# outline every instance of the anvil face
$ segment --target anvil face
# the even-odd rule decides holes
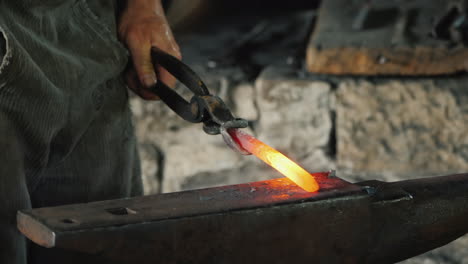
[[[317,178],[321,187],[320,192],[312,193],[304,191],[285,178],[267,181],[165,194],[39,209],[18,213],[18,224],[21,231],[33,241],[44,246],[68,249],[97,255],[104,260],[111,260],[115,263],[181,263],[281,263],[311,260],[317,263],[390,263],[410,257],[444,244],[467,232],[466,220],[468,216],[468,175],[458,175],[427,179],[389,183],[371,181],[358,184],[351,184],[335,177],[329,177],[328,173],[323,173]]]
[[[82,204],[69,205],[56,207],[35,209],[24,214],[21,218],[28,216],[35,219],[34,223],[29,220],[21,226],[21,230],[25,232],[31,240],[46,247],[55,247],[58,234],[64,232],[74,232],[90,228],[96,228],[153,222],[174,219],[244,210],[249,210],[289,204],[330,199],[336,197],[363,192],[363,187],[351,184],[336,177],[330,177],[329,172],[315,174],[321,186],[320,191],[312,193],[305,191],[286,178],[236,185],[211,188],[164,194],[145,196],[129,199],[122,199]]]

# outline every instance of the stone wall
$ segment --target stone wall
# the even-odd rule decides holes
[[[251,124],[251,132],[266,143],[280,150],[310,171],[337,169],[338,175],[353,180],[377,179],[393,180],[462,172],[468,172],[468,92],[465,88],[468,78],[464,76],[433,78],[411,78],[407,79],[389,78],[374,79],[343,77],[344,78],[307,75],[297,76],[297,71],[291,68],[269,67],[263,71],[253,83],[244,82],[236,83],[223,76],[201,70],[210,88],[225,100],[237,116],[248,119]],[[182,120],[160,102],[144,102],[136,98],[131,98],[138,136],[141,143],[141,152],[148,193],[177,191],[195,188],[244,182],[250,180],[261,180],[278,176],[253,158],[238,155],[225,146],[220,136],[209,136],[202,131],[200,124],[192,124]],[[247,170],[248,174],[239,175],[239,169]]]
[[[209,70],[205,67],[194,65],[213,93],[221,96],[237,116],[248,119],[251,123],[250,132],[266,143],[278,149],[310,171],[320,171],[336,169],[338,176],[351,181],[376,179],[389,181],[461,172],[468,172],[468,91],[465,86],[468,82],[468,77],[460,76],[433,78],[374,78],[318,76],[306,74],[291,67],[266,67],[254,81],[247,82],[237,70]],[[131,101],[134,114],[143,165],[145,188],[146,193],[170,192],[198,188],[263,180],[282,176],[251,156],[240,156],[226,147],[220,136],[211,136],[204,133],[200,124],[191,124],[182,120],[160,102],[144,102],[133,97]],[[405,263],[468,263],[468,252],[462,250],[468,243],[468,238],[463,238],[447,246],[408,261]]]
[[[336,92],[337,100],[336,110],[337,116],[336,122],[337,136],[337,161],[339,168],[348,169],[356,173],[393,174],[400,178],[417,177],[438,174],[445,174],[468,171],[468,91],[465,86],[468,82],[468,78],[464,77],[445,78],[379,79],[374,80],[358,79],[345,79],[340,81]]]

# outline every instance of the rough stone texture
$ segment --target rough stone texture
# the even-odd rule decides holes
[[[339,83],[337,94],[337,160],[339,167],[355,172],[364,173],[388,174],[411,176],[425,176],[437,174],[445,174],[457,172],[466,172],[468,168],[468,134],[466,129],[468,122],[468,93],[465,86],[468,81],[467,76],[448,79],[411,79],[403,80],[389,79],[377,81],[347,79]]]
[[[254,121],[259,119],[259,113],[255,104],[255,93],[254,86],[248,83],[244,83],[246,84],[241,84],[234,89],[232,99],[235,105],[232,110],[234,115],[241,117],[245,119]]]
[[[259,139],[281,151],[288,156],[302,164],[306,168],[312,171],[328,170],[332,164],[326,154],[328,150],[332,126],[331,109],[332,105],[332,97],[330,84],[322,81],[298,77],[290,69],[272,67],[265,70],[256,81],[256,100],[260,116],[259,123],[255,126]]]
[[[234,152],[225,145],[220,136],[210,136],[204,133],[200,127],[184,128],[172,138],[173,140],[171,145],[165,148],[166,158],[163,188],[163,192],[170,192],[182,190],[182,184],[192,177],[200,173],[208,173],[217,174],[224,170],[237,168],[242,165],[244,157]]]

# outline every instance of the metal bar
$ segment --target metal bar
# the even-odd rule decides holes
[[[317,263],[393,263],[419,254],[452,241],[468,231],[468,174],[389,183],[374,181],[351,184],[334,177],[327,177],[328,173],[322,173],[318,180],[322,188],[316,193],[305,192],[285,178],[261,182],[118,200],[37,209],[18,212],[18,227],[29,238],[40,245],[73,250],[90,254],[95,254],[118,263],[223,263],[297,263],[305,261]]]

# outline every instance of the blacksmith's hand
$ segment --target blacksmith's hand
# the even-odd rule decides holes
[[[127,85],[137,94],[144,99],[151,100],[156,100],[159,98],[146,89],[155,84],[158,80],[170,86],[175,85],[175,79],[165,70],[161,67],[154,68],[151,59],[151,47],[156,47],[180,59],[181,55],[179,47],[175,40],[166,18],[162,7],[161,0],[127,0],[127,4],[120,17],[119,22],[118,31],[120,40],[126,45],[130,52],[131,56],[131,62],[125,74]]]

